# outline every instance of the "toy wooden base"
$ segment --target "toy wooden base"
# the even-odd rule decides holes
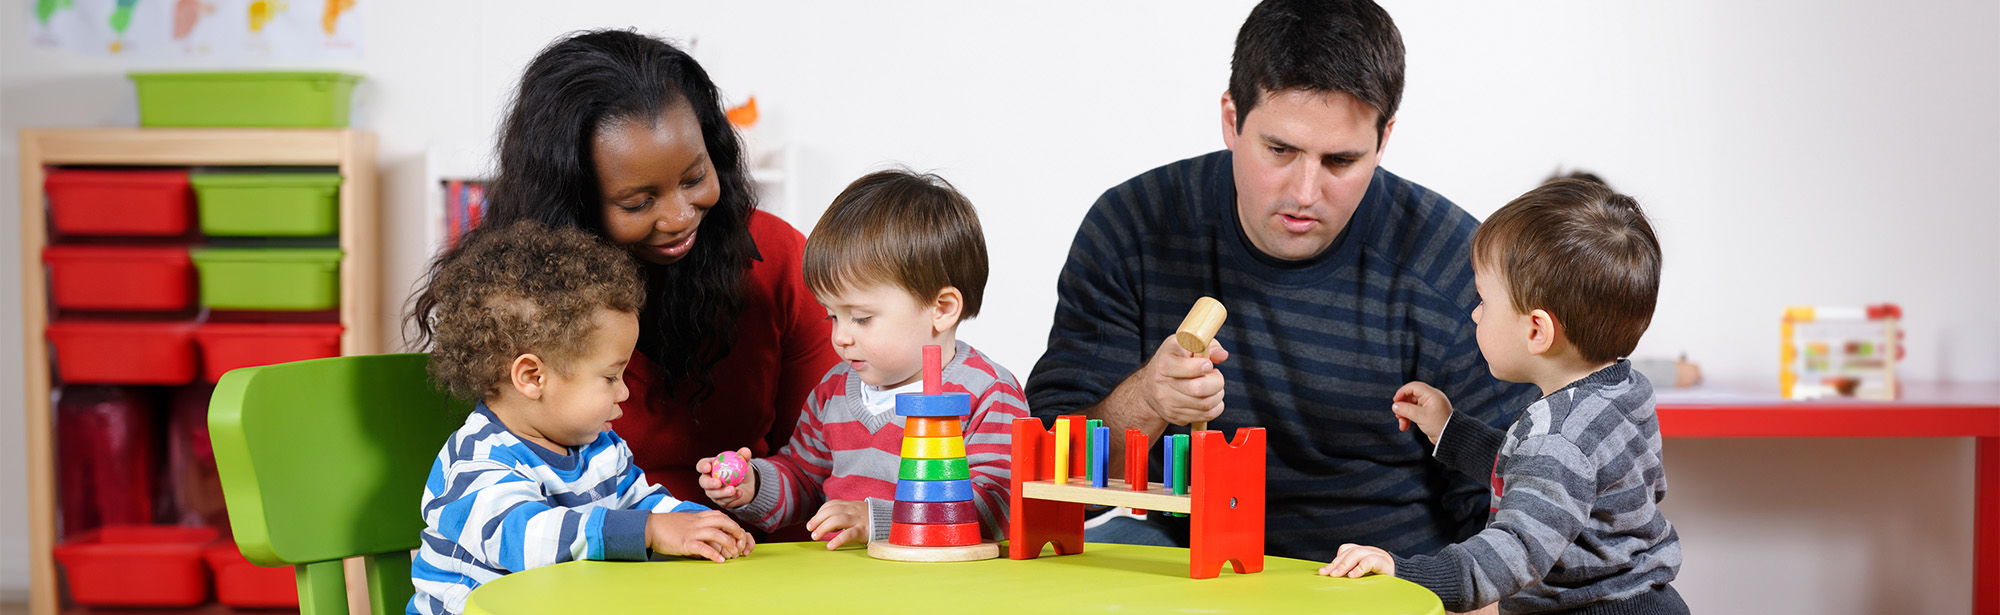
[[[1190,579],[1216,578],[1226,563],[1238,574],[1260,572],[1264,566],[1265,429],[1254,427],[1239,428],[1232,444],[1218,430],[1193,433],[1191,473],[1187,494],[1173,494],[1166,486],[1148,486],[1144,461],[1144,436],[1135,429],[1127,431],[1128,480],[1108,479],[1104,488],[1074,479],[1083,468],[1063,453],[1068,447],[1083,448],[1083,416],[1058,416],[1057,430],[1044,429],[1037,418],[1016,419],[1013,426],[1009,545],[1010,559],[1036,559],[1045,545],[1053,545],[1058,556],[1083,552],[1083,505],[1099,504],[1190,515]],[[1071,479],[1060,484],[1052,480],[1061,474]]]
[[[869,556],[878,559],[893,561],[918,562],[945,562],[985,560],[999,557],[1000,550],[997,542],[988,541],[973,545],[946,547],[918,547],[898,545],[887,541],[874,541],[869,543],[867,550]]]

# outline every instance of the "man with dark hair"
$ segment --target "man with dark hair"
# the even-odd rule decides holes
[[[1220,116],[1226,150],[1156,168],[1106,192],[1085,216],[1058,283],[1058,302],[1048,348],[1027,382],[1030,409],[1039,418],[1078,413],[1102,420],[1116,432],[1137,427],[1154,438],[1203,420],[1228,434],[1245,425],[1269,428],[1267,552],[1283,556],[1329,561],[1341,543],[1373,544],[1400,555],[1428,554],[1484,528],[1491,499],[1484,485],[1426,462],[1432,445],[1420,434],[1402,432],[1382,415],[1399,387],[1413,379],[1433,383],[1457,400],[1466,416],[1498,427],[1534,398],[1534,387],[1497,381],[1479,354],[1470,313],[1478,304],[1468,250],[1477,221],[1446,199],[1377,166],[1393,131],[1403,83],[1403,49],[1399,33],[1387,13],[1367,0],[1266,0],[1252,11],[1239,33]],[[1090,541],[1187,545],[1186,520],[1155,514],[1145,521],[1117,518],[1086,533]],[[1231,313],[1206,353],[1189,353],[1171,339],[1187,310],[1203,295],[1218,298]],[[1112,438],[1111,464],[1121,466],[1121,438]]]

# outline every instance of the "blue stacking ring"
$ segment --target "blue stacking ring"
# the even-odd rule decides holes
[[[973,490],[969,479],[934,481],[906,480],[898,480],[895,500],[903,502],[922,502],[926,503],[968,501],[973,499]]]
[[[897,394],[896,399],[896,414],[908,417],[953,417],[971,414],[971,395],[961,392],[949,392],[935,395],[913,393]]]

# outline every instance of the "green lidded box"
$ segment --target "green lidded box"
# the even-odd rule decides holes
[[[141,127],[292,127],[347,128],[352,91],[360,76],[335,72],[137,72],[129,74],[137,89]]]
[[[201,231],[209,236],[269,236],[300,237],[337,235],[339,228],[338,192],[342,179],[338,173],[219,173],[191,175],[189,180],[196,195]]]
[[[340,289],[339,268],[343,252],[337,248],[196,248],[189,251],[198,273],[201,304],[213,309],[234,310],[306,311],[333,309],[339,306]]]

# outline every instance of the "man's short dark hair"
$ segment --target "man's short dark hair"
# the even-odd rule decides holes
[[[1404,48],[1397,28],[1387,12],[1370,0],[1264,0],[1253,9],[1239,31],[1233,55],[1229,92],[1236,105],[1238,131],[1264,94],[1297,91],[1345,93],[1377,110],[1378,149],[1388,122],[1396,115],[1404,84]]]

